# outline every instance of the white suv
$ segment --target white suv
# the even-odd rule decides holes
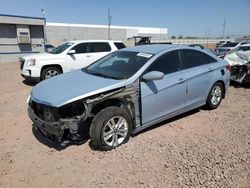
[[[63,44],[54,49],[49,53],[31,55],[20,58],[20,63],[21,75],[28,81],[33,81],[37,82],[51,77],[56,75],[78,69],[85,67],[108,54],[112,52],[125,47],[125,46],[121,41],[99,40],[88,40],[82,41],[76,40],[78,41],[70,41]]]

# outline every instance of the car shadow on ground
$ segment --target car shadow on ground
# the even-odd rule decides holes
[[[23,84],[30,86],[32,86],[32,87],[36,85],[38,83],[34,82],[29,82],[25,80],[23,80]]]
[[[64,149],[67,147],[63,146],[62,146],[58,144],[56,144],[52,142],[45,138],[41,132],[34,127],[36,126],[32,126],[32,132],[35,138],[41,143],[49,147],[49,148],[53,148],[59,151]]]
[[[236,88],[239,88],[250,89],[250,83],[243,83],[241,84],[237,82],[233,81],[231,81],[230,84],[230,86],[232,86]]]
[[[57,149],[55,150],[60,151],[66,148],[71,145],[79,145],[83,144],[87,142],[89,138],[88,136],[85,137],[83,141],[79,142],[68,142],[66,141],[61,144],[57,143],[55,143],[46,138],[41,131],[40,131],[36,128],[34,127],[36,126],[32,126],[32,132],[35,138],[41,143],[49,147],[50,148]]]
[[[201,110],[206,110],[204,107],[204,109],[201,107],[202,108],[198,108],[182,114],[178,115],[174,117],[161,122],[153,125],[139,132],[132,135],[132,137],[137,136],[146,132],[160,127],[164,125],[168,126],[168,124],[174,122],[178,120],[186,117],[197,113],[201,111]]]
[[[69,143],[67,143],[64,145],[54,143],[48,139],[37,129],[33,125],[32,130],[33,134],[36,139],[41,143],[49,147],[49,148],[53,148],[57,150],[58,151],[60,151],[66,148],[71,145],[79,145],[84,144],[89,140],[89,136],[87,134],[85,140],[80,143],[73,142]],[[206,109],[200,108],[193,110],[177,116],[161,122],[151,126],[137,133],[132,135],[132,137],[134,137],[144,133],[160,127],[161,126],[165,125],[167,126],[168,124],[178,120],[186,117],[197,113],[201,111]],[[100,150],[100,149],[96,147],[90,142],[89,143],[89,147],[93,150]]]

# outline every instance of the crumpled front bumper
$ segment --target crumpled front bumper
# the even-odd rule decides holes
[[[62,138],[64,133],[64,129],[62,125],[62,123],[58,122],[49,123],[44,121],[37,116],[34,112],[32,108],[29,105],[28,110],[28,114],[30,118],[33,122],[33,126],[34,126],[40,130],[46,138],[55,143],[59,143],[62,142]]]

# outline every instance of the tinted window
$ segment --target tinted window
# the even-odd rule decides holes
[[[89,51],[89,44],[87,43],[82,43],[80,44],[79,44],[72,48],[72,50],[75,50],[77,54],[78,53],[88,53]]]
[[[167,74],[175,72],[179,70],[180,68],[180,63],[179,54],[177,50],[175,51],[169,52],[159,57],[151,66],[148,71],[148,72],[153,71],[159,71],[165,73],[163,74]]]
[[[46,44],[45,47],[48,48],[53,48],[55,47],[49,44]]]
[[[216,62],[216,60],[210,56],[202,52],[193,50],[183,50],[181,51],[182,67],[184,69],[191,68],[193,67],[202,65],[207,64],[214,62]]]
[[[96,43],[91,43],[91,47],[90,52],[106,52],[111,51],[111,48],[109,44],[104,42],[94,42]]]
[[[241,46],[239,50],[246,51],[250,50],[250,46]]]
[[[239,43],[227,43],[221,46],[222,47],[234,47]]]
[[[116,42],[114,43],[118,50],[119,49],[126,48],[126,46],[121,42]]]

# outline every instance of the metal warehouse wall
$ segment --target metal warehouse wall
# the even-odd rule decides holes
[[[66,41],[73,40],[81,40],[102,39],[108,39],[108,27],[105,25],[94,25],[78,24],[56,23],[47,23],[45,28],[46,32],[47,43],[57,46],[61,44]],[[110,40],[120,40],[127,44],[131,42],[127,39],[135,36],[150,36],[154,38],[163,40],[167,39],[167,28],[161,28],[139,27],[117,26],[111,26],[110,31]]]
[[[107,39],[108,34],[108,30],[103,28],[91,28],[85,27],[87,28],[79,27],[75,27],[59,26],[61,27],[55,26],[46,26],[46,31],[47,43],[57,46],[61,44],[66,41],[73,40],[81,40],[102,39]],[[112,40],[120,40],[125,41],[127,40],[126,35],[126,30],[124,29],[111,29],[110,31],[110,35]]]

